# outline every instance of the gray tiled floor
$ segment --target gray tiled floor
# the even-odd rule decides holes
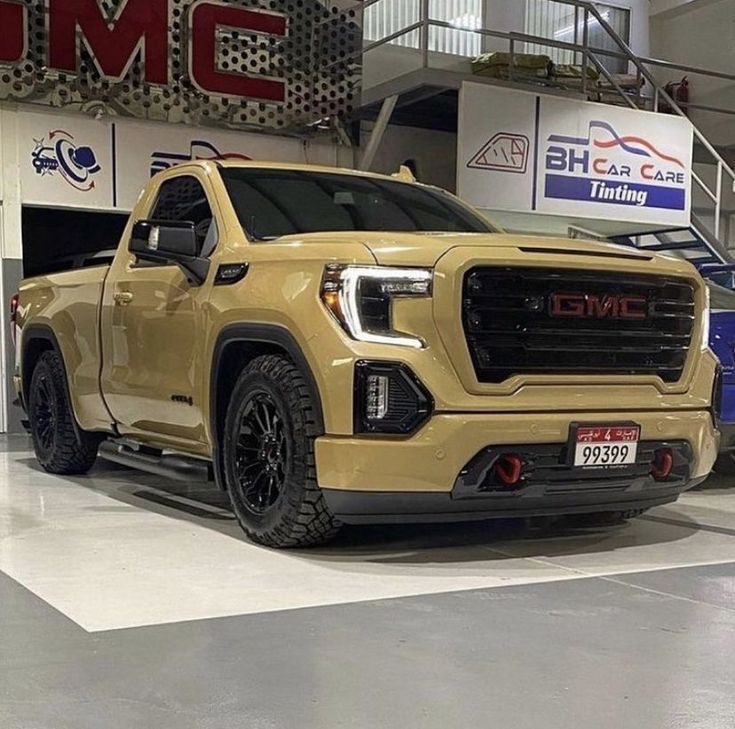
[[[732,729],[735,724],[735,498],[721,481],[615,531],[522,532],[461,525],[431,529],[352,530],[332,547],[295,555],[276,554],[248,545],[228,518],[218,495],[190,491],[131,472],[102,467],[88,479],[64,481],[38,473],[24,448],[15,444],[0,461],[0,725],[4,729],[96,729],[281,728],[286,729],[458,727],[661,729],[693,727]]]

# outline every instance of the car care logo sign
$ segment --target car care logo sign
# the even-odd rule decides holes
[[[116,115],[201,125],[300,130],[324,117],[349,117],[358,92],[359,70],[353,59],[362,46],[362,34],[353,10],[339,10],[326,0],[87,0],[0,0],[0,100],[26,101],[95,113],[108,109]]]
[[[96,184],[94,178],[102,169],[97,160],[96,153],[92,147],[77,144],[73,135],[61,129],[57,129],[49,132],[46,137],[34,140],[36,146],[31,154],[32,164],[37,174],[43,177],[57,175],[71,187],[81,192],[90,192],[95,189]]]
[[[604,217],[608,208],[636,208],[679,214],[688,210],[690,175],[684,156],[692,151],[671,141],[657,129],[657,119],[652,115],[640,113],[612,122],[606,114],[604,107],[598,107],[595,118],[585,119],[586,126],[580,134],[559,122],[560,131],[553,131],[544,135],[542,157],[544,175],[543,198],[548,201],[560,201],[598,206],[600,215]],[[579,128],[578,122],[573,126]]]
[[[463,86],[460,103],[458,188],[460,196],[481,208],[490,210],[544,213],[573,218],[599,219],[686,228],[690,223],[693,135],[690,122],[677,117],[469,83]]]

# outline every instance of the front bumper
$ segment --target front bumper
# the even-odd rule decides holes
[[[316,453],[318,478],[328,504],[334,514],[347,523],[369,523],[391,521],[438,521],[513,516],[645,509],[675,500],[682,491],[702,481],[710,472],[717,456],[719,437],[708,411],[679,411],[675,412],[622,412],[555,414],[438,414],[416,436],[406,439],[363,437],[343,438],[326,436],[317,440]],[[625,474],[613,481],[592,476],[586,480],[572,480],[563,488],[530,488],[511,493],[468,493],[462,491],[460,475],[473,458],[489,447],[510,450],[519,444],[526,448],[546,444],[561,448],[567,443],[571,422],[607,423],[633,421],[641,425],[641,442],[652,444],[684,444],[687,455],[686,470],[670,482],[660,483],[639,474]]]

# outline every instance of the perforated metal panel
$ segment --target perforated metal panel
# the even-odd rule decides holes
[[[27,7],[29,41],[26,56],[14,65],[0,65],[0,99],[30,102],[91,112],[108,107],[113,113],[140,118],[218,126],[299,130],[323,117],[348,117],[359,94],[360,66],[354,63],[362,43],[362,32],[354,12],[341,10],[325,0],[226,0],[219,4],[284,13],[288,19],[288,36],[284,38],[246,33],[220,27],[217,36],[217,68],[222,71],[258,74],[287,81],[286,102],[279,104],[250,99],[211,95],[195,88],[189,75],[189,14],[194,0],[169,0],[169,85],[165,87],[145,83],[140,53],[124,80],[117,82],[103,79],[84,43],[80,44],[78,75],[66,74],[48,69],[48,0],[20,0]],[[101,11],[111,21],[125,5],[125,0],[98,0]]]

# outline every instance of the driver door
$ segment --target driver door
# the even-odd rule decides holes
[[[114,262],[105,291],[102,313],[103,368],[101,379],[102,392],[121,433],[166,443],[188,445],[205,442],[204,402],[206,382],[202,343],[206,326],[206,308],[210,287],[191,284],[178,265],[139,261],[128,249],[129,241],[124,241]],[[202,256],[210,256],[217,245],[217,226],[205,177],[188,171],[163,181],[146,217],[151,221],[194,222]]]

